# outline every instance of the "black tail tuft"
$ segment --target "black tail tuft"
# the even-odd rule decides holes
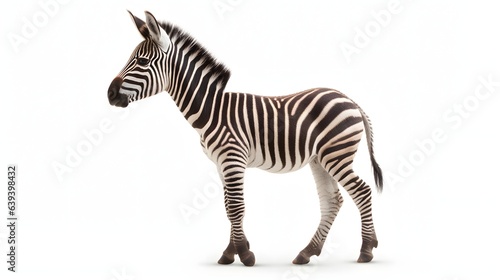
[[[378,192],[381,193],[383,190],[383,176],[382,171],[380,167],[376,161],[374,156],[373,153],[369,155],[371,160],[374,177]]]

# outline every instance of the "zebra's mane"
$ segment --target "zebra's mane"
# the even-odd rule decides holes
[[[169,22],[161,22],[160,25],[170,37],[172,43],[177,44],[187,45],[190,51],[189,52],[194,54],[197,53],[203,57],[204,66],[209,68],[213,74],[216,79],[216,81],[220,83],[223,88],[225,87],[229,79],[231,74],[229,69],[215,58],[195,39],[189,34],[177,26]]]

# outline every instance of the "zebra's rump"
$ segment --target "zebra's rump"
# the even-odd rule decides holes
[[[346,151],[352,146],[354,150],[361,139],[363,130],[362,117],[357,105],[343,94],[333,89],[317,88],[282,97],[269,97],[238,93],[235,93],[242,106],[235,110],[239,113],[229,120],[228,124],[237,135],[248,147],[248,167],[256,167],[273,172],[287,172],[297,170],[309,163],[313,157],[334,153],[338,150]]]

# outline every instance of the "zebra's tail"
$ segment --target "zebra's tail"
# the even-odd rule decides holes
[[[374,177],[378,192],[382,193],[383,187],[383,176],[382,171],[374,156],[373,143],[373,133],[372,129],[371,122],[366,113],[358,106],[359,111],[361,112],[364,125],[365,131],[367,138],[367,142],[373,171]]]

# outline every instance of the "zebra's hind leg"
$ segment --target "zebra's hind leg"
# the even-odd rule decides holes
[[[293,261],[294,264],[306,264],[310,262],[310,257],[314,255],[319,256],[332,224],[342,205],[343,200],[338,188],[337,183],[333,178],[319,163],[317,159],[314,159],[310,164],[317,187],[317,190],[320,202],[321,220],[316,232],[310,242],[297,256]]]
[[[352,161],[348,164],[337,164],[331,168],[330,173],[347,191],[355,203],[360,213],[362,226],[362,245],[360,251],[360,255],[357,262],[361,263],[370,262],[373,258],[372,250],[378,246],[378,242],[375,231],[372,216],[371,188],[360,177],[356,175],[352,169]]]

